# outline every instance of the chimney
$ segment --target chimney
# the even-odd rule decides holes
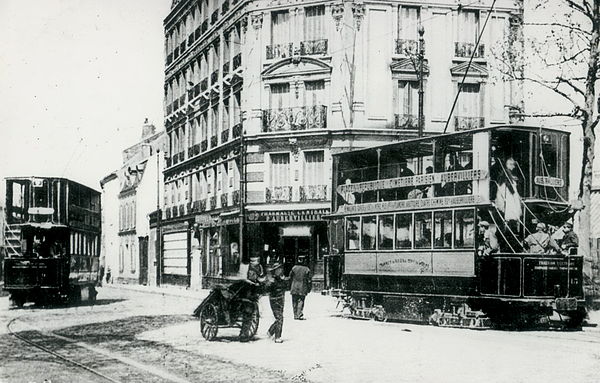
[[[145,118],[144,124],[142,128],[142,135],[141,139],[143,140],[155,134],[156,133],[156,129],[154,125],[150,123],[149,124],[148,118]]]

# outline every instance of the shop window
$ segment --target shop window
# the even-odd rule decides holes
[[[394,242],[394,215],[383,215],[379,217],[379,227],[378,231],[379,233],[379,237],[378,246],[379,250],[392,250]]]
[[[347,250],[358,250],[360,247],[359,241],[360,241],[360,217],[352,217],[346,219],[346,235],[347,241],[346,246]]]
[[[415,248],[420,249],[432,248],[432,216],[430,212],[425,213],[415,213]]]
[[[474,211],[471,209],[467,210],[458,210],[455,212],[454,231],[454,248],[474,248],[475,244],[475,236],[474,215]]]
[[[395,218],[396,228],[396,249],[410,249],[412,246],[412,214],[396,214]]]
[[[434,212],[434,234],[435,238],[434,245],[435,248],[451,248],[452,244],[452,211],[442,211],[440,212]]]
[[[376,233],[377,229],[376,224],[376,216],[366,216],[361,219],[362,228],[361,233],[361,245],[362,250],[375,250],[376,246]]]

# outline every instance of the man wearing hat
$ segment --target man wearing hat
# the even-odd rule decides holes
[[[287,282],[288,278],[285,277],[283,271],[283,265],[276,261],[270,266],[270,276],[268,285],[268,289],[270,305],[275,321],[268,330],[268,335],[274,338],[275,343],[282,343],[281,337],[283,324],[283,315],[285,300],[285,291],[287,287]]]
[[[490,226],[489,222],[483,220],[478,222],[479,233],[484,243],[479,247],[480,254],[484,256],[488,256],[493,253],[498,252],[499,248],[499,244],[495,233],[490,230]]]
[[[543,254],[549,251],[549,250],[553,250],[560,253],[562,251],[555,241],[547,232],[546,226],[543,222],[538,222],[536,226],[536,232],[531,234],[525,238],[524,244],[526,248],[528,248],[530,253],[539,254]]]
[[[303,320],[303,312],[305,297],[312,289],[312,277],[310,269],[306,265],[306,257],[302,256],[298,258],[298,264],[295,265],[290,272],[291,286],[290,292],[292,296],[292,300],[294,315],[294,319]]]
[[[557,230],[551,237],[560,245],[561,249],[568,252],[569,249],[578,247],[578,236],[574,233],[573,228],[573,224],[569,221],[564,223],[561,229]]]

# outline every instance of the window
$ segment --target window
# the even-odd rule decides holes
[[[362,250],[375,250],[376,246],[376,216],[366,216],[361,218],[362,223],[361,240]]]
[[[417,81],[410,81],[400,80],[398,84],[398,104],[398,113],[406,115],[418,116],[418,95],[419,85]]]
[[[432,221],[431,212],[425,213],[415,213],[415,248],[420,249],[431,248],[432,236]]]
[[[290,186],[290,171],[289,167],[290,163],[290,157],[289,153],[283,153],[279,154],[271,154],[271,186]]]
[[[290,102],[289,97],[289,92],[290,90],[289,83],[282,83],[278,84],[272,84],[270,87],[271,92],[270,93],[270,105],[271,109],[280,109],[289,106]]]
[[[133,241],[130,247],[130,272],[135,274],[136,270],[135,251],[135,247],[133,243]]]
[[[272,33],[271,37],[272,45],[281,44],[285,44],[290,42],[290,33],[289,12],[287,11],[272,12]]]
[[[455,212],[454,235],[454,244],[455,248],[474,248],[475,240],[474,211],[470,209],[468,210],[458,210]]]
[[[323,39],[325,35],[325,6],[314,6],[305,8],[305,41],[311,41]]]
[[[461,42],[476,43],[479,33],[479,11],[466,10],[460,12],[459,32],[459,39]]]
[[[119,251],[119,272],[122,273],[124,269],[124,260],[125,248],[123,244],[121,244]]]
[[[324,184],[323,177],[325,173],[324,170],[324,151],[315,151],[313,152],[305,152],[305,159],[304,182],[305,185],[319,185]]]
[[[410,249],[412,246],[412,214],[396,214],[395,218],[396,224],[396,249]]]
[[[379,250],[392,250],[394,242],[394,215],[383,215],[379,217]]]
[[[358,250],[359,247],[360,218],[358,217],[352,217],[346,219],[346,240],[347,238],[346,246],[347,250]]]
[[[323,80],[317,81],[305,81],[305,106],[311,106],[324,105],[325,103],[323,98],[325,89],[325,84]]]
[[[461,94],[460,92],[457,111],[457,116],[464,117],[481,117],[481,103],[480,84],[463,84]]]
[[[399,26],[398,35],[400,39],[412,40],[416,41],[418,38],[418,26],[420,22],[420,9],[417,7],[406,7],[402,6],[399,13]]]
[[[452,244],[452,211],[442,211],[440,212],[434,212],[434,234],[435,238],[434,247],[437,248],[451,248]]]

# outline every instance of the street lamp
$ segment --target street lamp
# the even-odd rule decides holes
[[[418,101],[419,105],[418,110],[418,137],[422,137],[424,129],[424,105],[423,107],[424,99],[423,79],[424,53],[424,35],[425,31],[423,26],[419,23],[418,30],[419,37],[418,44],[418,52],[419,70],[418,74],[419,82]]]

